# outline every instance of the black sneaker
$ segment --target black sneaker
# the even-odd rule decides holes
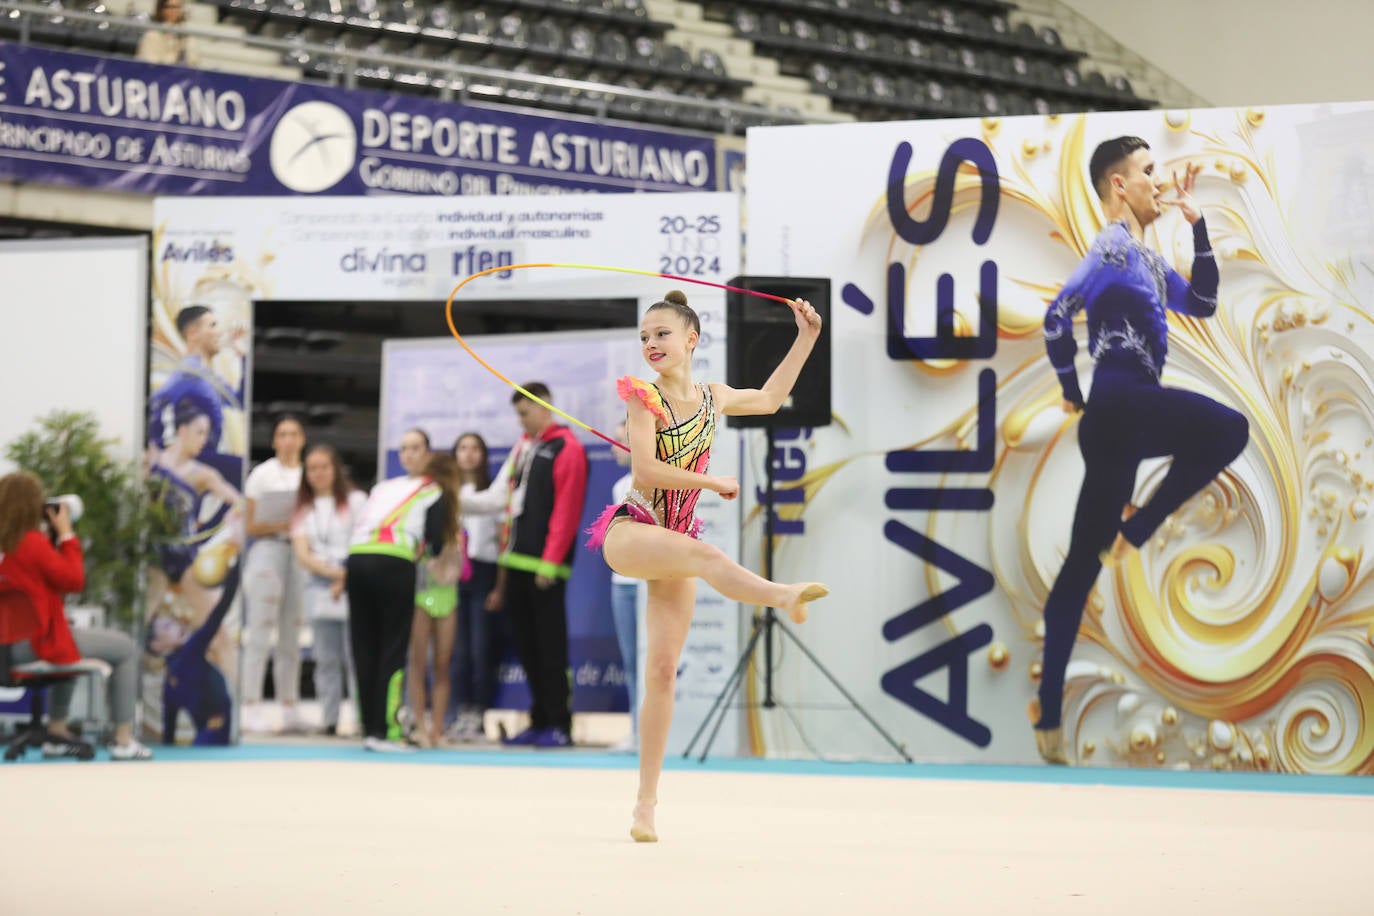
[[[68,738],[48,733],[41,746],[42,757],[50,759],[71,758],[82,760],[90,760],[94,758],[95,753],[93,745],[72,738]]]

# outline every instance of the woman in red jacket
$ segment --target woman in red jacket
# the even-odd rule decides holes
[[[132,736],[139,659],[132,639],[117,630],[93,628],[71,631],[66,620],[63,595],[83,590],[85,582],[82,550],[66,505],[47,507],[40,479],[24,471],[0,477],[0,579],[27,595],[39,615],[39,631],[28,643],[14,646],[13,661],[19,665],[39,659],[56,664],[72,664],[85,657],[102,660],[113,666],[108,689],[115,732],[109,755],[115,760],[147,760],[152,753]],[[51,688],[48,735],[42,749],[45,756],[74,756],[80,745],[68,728],[66,719],[75,684],[70,681]],[[45,517],[56,539],[56,547],[42,528]]]

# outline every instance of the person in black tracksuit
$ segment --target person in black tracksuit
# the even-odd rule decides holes
[[[524,670],[531,695],[530,727],[505,742],[548,749],[571,745],[571,694],[565,597],[578,526],[585,500],[588,466],[585,450],[568,427],[553,422],[554,412],[517,392],[512,400],[524,432],[488,489],[478,492],[469,485],[462,490],[464,511],[473,514],[504,513],[499,589],[510,624],[516,654]],[[551,397],[548,387],[535,381],[523,388],[547,404]]]

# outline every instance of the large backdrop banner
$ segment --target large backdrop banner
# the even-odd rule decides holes
[[[398,94],[256,78],[47,49],[0,41],[0,178],[149,194],[243,195],[309,195],[414,194],[447,196],[538,195],[607,191],[709,191],[717,189],[715,141],[709,136],[469,105]]]
[[[776,551],[779,578],[827,581],[834,595],[815,607],[801,637],[857,699],[920,760],[1038,762],[1027,710],[1042,673],[1046,597],[1064,562],[1085,465],[1078,446],[1082,415],[1067,415],[1046,349],[1045,313],[1105,222],[1088,176],[1089,157],[1101,141],[1126,134],[1143,138],[1164,178],[1200,166],[1196,189],[1220,273],[1217,311],[1207,319],[1170,312],[1164,385],[1202,394],[1248,419],[1250,435],[1241,455],[1161,523],[1147,543],[1095,579],[1067,672],[1063,722],[1068,756],[1077,765],[1353,773],[1374,771],[1374,557],[1370,513],[1374,482],[1374,104],[1141,112],[750,130],[748,146],[750,274],[831,276],[837,300],[833,312],[835,425],[797,435],[782,513],[796,519]],[[770,751],[890,756],[881,739],[850,711],[806,658],[791,652],[780,663],[777,690],[803,714],[762,724]],[[1171,207],[1146,230],[1144,243],[1186,278],[1193,266],[1193,235],[1181,212]],[[1147,504],[1171,466],[1168,459],[1141,463],[1130,502]],[[1077,371],[1086,392],[1093,370],[1083,313],[1079,313]]]
[[[380,413],[381,447],[380,465],[390,474],[401,473],[396,444],[405,430],[419,426],[445,447],[466,432],[478,432],[488,444],[495,468],[509,453],[521,432],[514,422],[510,388],[494,376],[477,370],[451,338],[390,341],[384,348]],[[578,332],[477,336],[467,340],[489,362],[547,383],[559,407],[608,434],[625,418],[625,404],[612,395],[616,379],[626,374],[644,378],[648,374],[632,328]],[[567,591],[568,629],[574,712],[626,711],[626,676],[611,616],[611,581],[600,555],[578,549]],[[675,721],[668,740],[671,753],[683,749],[722,689],[737,658],[739,626],[738,607],[701,582],[698,590],[696,610],[678,668]],[[629,470],[603,441],[583,436],[590,466],[586,501],[577,530],[585,532],[611,500],[612,484]],[[734,556],[738,551],[738,508],[713,494],[704,494],[696,513],[703,522],[703,538]],[[512,652],[501,665],[497,708],[525,709],[529,702],[524,676]],[[722,427],[712,457],[712,473],[734,474],[738,435]],[[688,288],[687,292],[710,325],[718,325],[723,298],[713,290]],[[710,330],[696,360],[703,380],[712,377],[706,363],[719,364],[722,340]],[[731,709],[716,751],[730,756],[739,749],[738,713]],[[638,637],[645,652],[644,589],[640,590]],[[653,294],[642,306],[659,298]]]
[[[165,546],[151,576],[143,717],[166,738],[190,736],[200,744],[231,741],[237,664],[237,615],[227,615],[236,584],[233,576],[243,545],[241,520],[251,406],[244,398],[254,307],[271,310],[274,301],[396,302],[399,308],[442,310],[457,283],[478,271],[494,270],[461,290],[455,314],[469,301],[551,300],[576,311],[580,300],[629,299],[642,309],[679,285],[698,311],[703,329],[693,368],[702,379],[724,379],[726,343],[725,295],[717,288],[635,274],[556,267],[515,269],[521,263],[599,264],[724,284],[739,272],[739,197],[724,193],[674,193],[532,200],[525,198],[276,198],[236,199],[158,198],[155,208],[149,431],[150,472],[186,526],[178,540]],[[385,351],[379,473],[399,470],[393,454],[402,431],[420,425],[445,449],[461,431],[475,429],[487,436],[496,459],[513,444],[518,427],[508,388],[448,338],[391,344]],[[597,332],[476,339],[474,349],[518,382],[546,379],[559,407],[611,435],[624,410],[613,384],[617,373],[652,374],[641,359],[637,329],[627,327]],[[609,612],[609,570],[598,554],[579,547],[568,592],[577,711],[624,709],[623,682]],[[687,743],[680,732],[698,723],[733,667],[738,643],[738,607],[703,585],[685,655],[693,664],[679,682],[680,726],[671,746]],[[622,473],[605,442],[576,429],[593,465],[582,528],[610,501],[611,484]],[[733,556],[738,553],[738,509],[710,493],[700,504],[706,538]],[[713,474],[737,474],[738,436],[722,428],[712,459]],[[502,698],[517,703],[519,683],[508,683]],[[737,746],[735,729],[727,729],[726,753]]]

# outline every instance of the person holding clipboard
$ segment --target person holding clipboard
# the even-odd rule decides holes
[[[272,438],[275,457],[260,464],[249,474],[244,491],[247,502],[244,533],[253,540],[247,552],[243,582],[245,626],[241,693],[244,707],[242,720],[245,732],[263,730],[263,695],[268,654],[272,655],[275,696],[282,706],[283,730],[292,731],[300,725],[296,704],[299,697],[301,598],[303,575],[289,541],[290,523],[301,485],[305,433],[300,419],[284,414],[274,422]]]

